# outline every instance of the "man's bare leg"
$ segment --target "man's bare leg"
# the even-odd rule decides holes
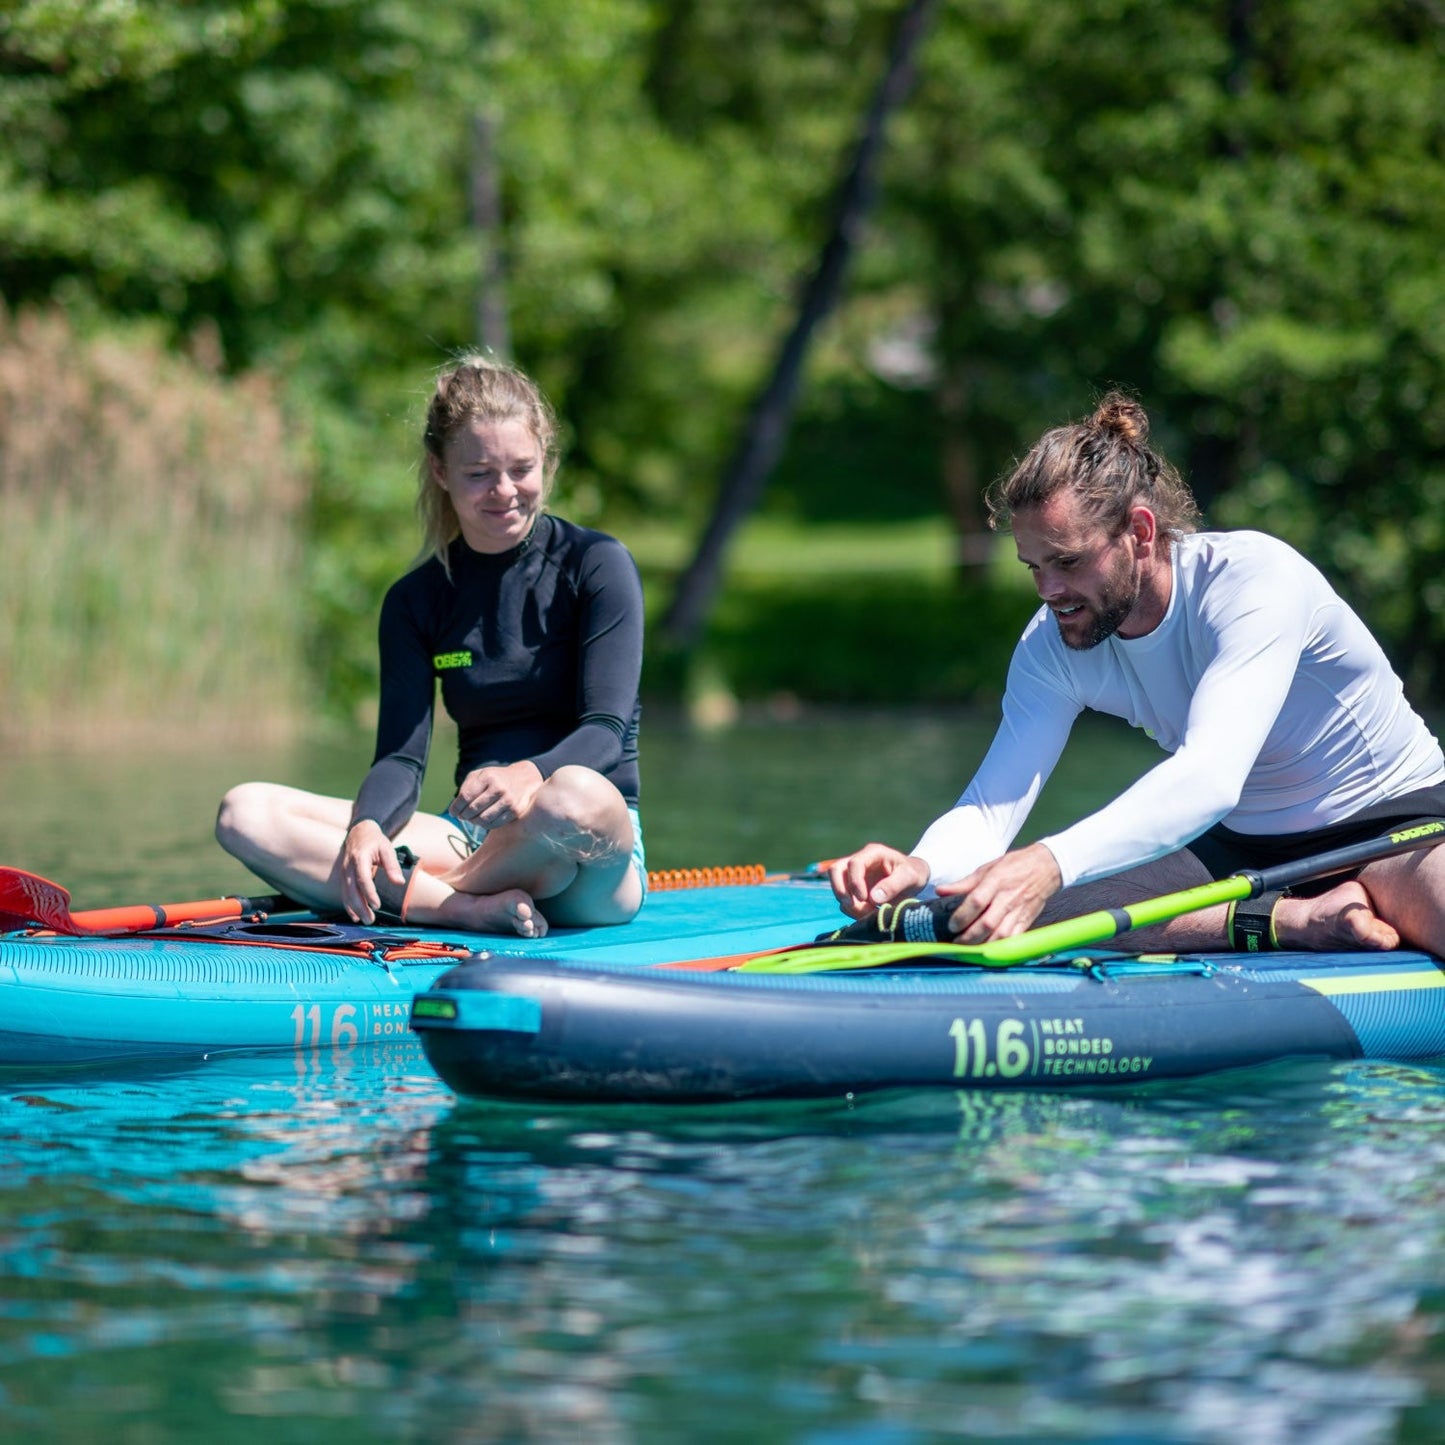
[[[1317,950],[1342,949],[1388,949],[1398,946],[1401,934],[1385,918],[1397,916],[1392,900],[1377,912],[1372,900],[1374,881],[1369,891],[1359,882],[1345,882],[1314,898],[1282,898],[1274,911],[1275,927],[1282,948]],[[1210,875],[1192,853],[1185,850],[1102,880],[1065,889],[1051,899],[1038,923],[1051,922],[1099,909],[1115,907],[1209,883]],[[1227,905],[1218,905],[1122,935],[1110,944],[1130,952],[1216,952],[1228,950]],[[1443,857],[1431,877],[1439,898],[1445,901],[1445,861]],[[1435,927],[1445,944],[1445,906],[1435,906]],[[1420,889],[1403,880],[1397,886],[1400,892],[1413,896]],[[1409,861],[1404,857],[1387,863]],[[1418,921],[1426,924],[1428,913]]]
[[[1396,929],[1401,940],[1410,946],[1445,957],[1445,845],[1383,859],[1364,868],[1360,880],[1380,918]]]

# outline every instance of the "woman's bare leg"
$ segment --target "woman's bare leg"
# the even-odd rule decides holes
[[[569,766],[559,769],[541,786],[526,817],[490,832],[475,854],[436,877],[417,879],[408,898],[408,917],[413,920],[495,932],[495,901],[518,892],[538,905],[541,925],[588,926],[625,923],[635,916],[643,897],[641,882],[632,866],[633,828],[627,805],[615,786],[590,768]]]
[[[549,921],[563,927],[629,922],[642,903],[642,886],[632,865],[633,829],[625,801],[613,785],[590,768],[564,766],[543,784],[527,817],[491,832],[477,851],[468,857],[461,831],[441,817],[416,813],[392,841],[411,848],[421,865],[407,899],[407,919],[413,922],[532,937],[545,935]],[[351,815],[351,802],[271,783],[245,783],[229,791],[222,802],[215,831],[221,845],[271,886],[317,909],[334,910],[341,906],[339,856]]]
[[[320,795],[279,784],[252,782],[233,787],[222,799],[216,825],[216,838],[222,847],[260,877],[284,894],[319,910],[337,910],[342,905],[338,858],[350,822],[352,803],[348,800]],[[466,842],[459,830],[439,817],[417,813],[393,840],[412,849],[425,869],[439,874],[451,870],[466,854]]]

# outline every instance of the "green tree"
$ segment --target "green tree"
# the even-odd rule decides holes
[[[427,370],[475,340],[484,257],[473,208],[477,117],[486,117],[497,185],[488,256],[502,264],[512,349],[558,400],[572,441],[561,502],[584,521],[635,509],[695,525],[784,332],[898,13],[898,0],[796,0],[770,8],[671,0],[155,0],[144,5],[15,0],[0,14],[0,292],[10,307],[60,299],[72,313],[151,318],[178,343],[214,326],[230,368],[281,372],[315,439],[313,587],[326,666],[340,694],[366,690],[377,590],[408,554],[407,509],[417,407]],[[1441,24],[1429,0],[1218,0],[1202,7],[1171,0],[953,0],[922,51],[920,83],[890,131],[881,208],[861,241],[845,301],[820,334],[802,386],[804,437],[773,485],[776,505],[802,507],[808,486],[842,505],[858,436],[876,439],[868,502],[889,515],[948,505],[962,535],[979,532],[979,488],[1042,427],[1082,410],[1106,384],[1135,387],[1218,520],[1260,522],[1303,542],[1364,604],[1419,681],[1436,686],[1445,606],[1440,582],[1445,281],[1436,243],[1445,206]]]
[[[838,190],[836,209],[815,266],[801,292],[795,316],[766,381],[757,396],[719,486],[717,498],[696,551],[679,578],[663,620],[663,629],[672,645],[694,643],[717,592],[726,550],[735,530],[757,506],[784,444],[813,336],[840,300],[855,245],[865,226],[877,187],[876,173],[889,118],[906,97],[914,82],[918,51],[932,23],[936,0],[911,0],[901,13],[884,74],[861,126],[857,146]]]
[[[1086,0],[1069,8],[993,2],[953,8],[928,52],[924,78],[896,144],[889,214],[891,285],[913,288],[921,329],[932,337],[930,389],[940,409],[959,525],[976,516],[976,488],[1041,428],[1082,410],[1108,384],[1132,386],[1152,409],[1162,444],[1182,459],[1211,515],[1227,524],[1260,524],[1299,540],[1365,606],[1418,684],[1438,689],[1445,592],[1434,581],[1441,550],[1444,274],[1437,243],[1445,198],[1445,31],[1428,5],[1342,0],[1257,7],[1248,0],[1200,8],[1162,0]]]

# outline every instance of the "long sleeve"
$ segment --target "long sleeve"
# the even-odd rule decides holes
[[[1066,829],[1042,840],[1055,856],[1065,884],[1089,881],[1176,852],[1235,809],[1292,688],[1311,630],[1314,600],[1304,588],[1271,586],[1261,577],[1240,575],[1238,585],[1221,584],[1204,615],[1212,650],[1189,700],[1182,738],[1176,749],[1110,803]]]
[[[383,604],[378,630],[380,665],[380,690],[376,742],[372,765],[357,792],[350,824],[371,818],[391,837],[411,818],[420,797],[430,747],[436,685],[428,641],[401,585],[391,588]]]
[[[1364,807],[1445,777],[1440,745],[1412,708],[1378,643],[1315,567],[1286,544],[1258,532],[1190,534],[1173,543],[1170,604],[1160,625],[1141,638],[1110,637],[1091,649],[1069,650],[1044,611],[1028,627],[1011,665],[1003,726],[984,764],[955,809],[931,827],[918,847],[939,880],[961,876],[1007,847],[1017,834],[1080,708],[1120,717],[1156,741],[1167,756],[1114,799],[1079,821],[1039,840],[1054,854],[1064,885],[1095,880],[1180,850],[1218,822],[1244,833],[1293,833],[1338,822]]]
[[[1059,758],[1081,707],[1065,673],[1051,665],[1043,629],[1054,624],[1040,613],[1026,630],[1011,661],[999,728],[977,772],[953,808],[932,823],[912,851],[930,864],[930,884],[956,880],[1005,851],[1016,837]]]
[[[606,774],[622,759],[624,745],[633,722],[640,682],[643,651],[643,594],[636,566],[626,549],[609,539],[588,549],[579,584],[579,651],[577,675],[578,725],[551,747],[531,758],[546,778],[563,765],[578,764]]]

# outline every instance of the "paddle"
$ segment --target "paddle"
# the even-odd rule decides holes
[[[1224,879],[1113,909],[1100,910],[979,945],[961,945],[924,939],[901,943],[835,943],[824,941],[758,956],[734,966],[740,971],[796,974],[873,967],[902,962],[978,965],[991,968],[1007,968],[1065,950],[1105,942],[1135,928],[1160,923],[1206,907],[1260,896],[1264,892],[1343,872],[1386,857],[1445,841],[1445,820],[1419,823],[1400,831],[1262,870],[1243,870]],[[921,902],[915,908],[927,912],[926,929],[931,932],[943,910]],[[907,921],[893,926],[910,931]]]
[[[0,932],[39,925],[56,932],[71,935],[138,932],[179,923],[265,916],[276,912],[294,910],[302,906],[281,895],[235,896],[175,904],[126,906],[70,912],[70,895],[64,887],[20,869],[0,868]]]

